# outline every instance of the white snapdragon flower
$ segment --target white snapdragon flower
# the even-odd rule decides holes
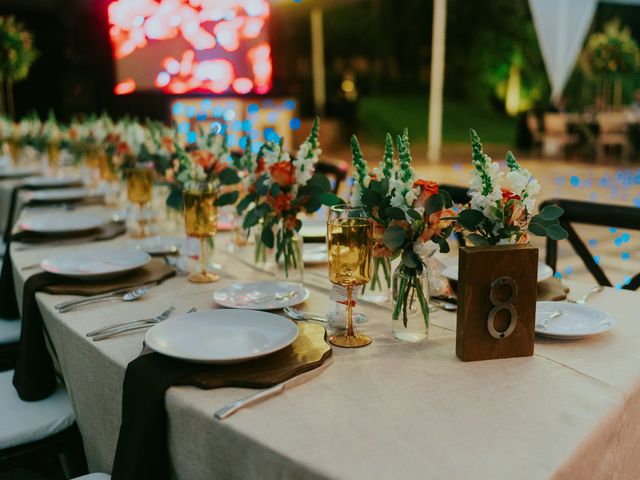
[[[356,181],[355,180],[352,186],[350,198],[350,205],[355,206],[361,206],[361,188],[360,184]]]

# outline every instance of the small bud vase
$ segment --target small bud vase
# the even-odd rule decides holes
[[[427,338],[429,327],[429,309],[428,305],[429,289],[428,274],[426,268],[410,269],[400,264],[393,273],[392,284],[392,330],[395,338],[402,341],[417,342]]]

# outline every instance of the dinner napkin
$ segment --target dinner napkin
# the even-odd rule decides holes
[[[12,190],[10,199],[7,222],[5,227],[5,231],[3,237],[5,242],[9,239],[13,226],[14,220],[19,212],[16,212],[17,202],[20,191],[32,191],[48,189],[52,189],[69,188],[69,187],[81,185],[81,183],[70,185],[62,185],[58,186],[54,185],[43,186],[39,185],[32,185],[28,183],[20,183]],[[62,203],[59,199],[54,201],[30,201],[21,206],[23,208],[30,205],[38,205]],[[77,200],[72,202],[76,204]]]
[[[206,389],[229,386],[255,388],[267,388],[278,384],[301,373],[319,367],[331,354],[331,347],[327,344],[324,328],[318,325],[298,323],[299,335],[292,345],[267,357],[236,365],[210,365],[186,362],[154,353],[143,354],[129,364],[125,373],[122,402],[122,420],[112,473],[112,480],[169,480],[169,455],[167,443],[167,418],[165,406],[165,394],[167,389],[174,385],[191,385]]]
[[[112,239],[127,232],[124,223],[115,222],[111,222],[88,233],[86,232],[70,234],[67,233],[54,235],[23,231],[18,232],[12,236],[6,244],[5,253],[0,274],[0,317],[7,319],[19,318],[19,311],[15,291],[15,287],[13,275],[13,268],[10,251],[11,241],[13,240],[28,243],[45,243],[51,241],[90,242],[97,241],[102,241]]]
[[[570,289],[567,287],[563,286],[559,278],[553,277],[537,283],[537,301],[559,301],[566,300]]]
[[[48,397],[56,388],[56,378],[52,360],[46,348],[44,327],[42,317],[35,296],[38,291],[50,293],[88,295],[104,293],[123,288],[135,287],[142,284],[162,281],[174,275],[175,271],[161,260],[155,258],[145,266],[129,275],[113,280],[91,283],[78,281],[46,272],[39,273],[31,276],[25,283],[23,294],[22,325],[13,383],[20,398],[26,401],[35,401]]]

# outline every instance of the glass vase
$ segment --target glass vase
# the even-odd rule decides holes
[[[254,230],[254,241],[255,245],[254,256],[254,261],[256,268],[274,274],[277,269],[275,259],[275,249],[267,247],[261,240],[263,226],[259,224]]]
[[[400,264],[393,273],[392,284],[392,299],[393,303],[392,314],[392,330],[395,338],[402,341],[415,342],[428,338],[429,320],[429,308],[428,304],[429,294],[429,286],[427,269],[423,266],[419,269],[410,269]]]
[[[372,275],[371,280],[368,284],[364,286],[363,291],[359,298],[367,301],[380,304],[384,304],[389,301],[391,294],[391,283],[392,271],[391,262],[388,257],[374,257],[372,260]]]
[[[286,281],[302,285],[304,278],[304,264],[302,256],[303,248],[303,241],[301,236],[296,230],[290,230],[280,229],[276,235],[276,262],[277,266],[276,273],[276,279],[280,281]]]

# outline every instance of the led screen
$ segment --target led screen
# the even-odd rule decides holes
[[[114,89],[116,94],[126,94],[138,91],[160,91],[171,94],[197,93],[230,94],[266,93],[271,89],[272,75],[271,49],[266,30],[271,8],[265,0],[116,0],[108,4],[109,31],[116,68],[117,83]]]

